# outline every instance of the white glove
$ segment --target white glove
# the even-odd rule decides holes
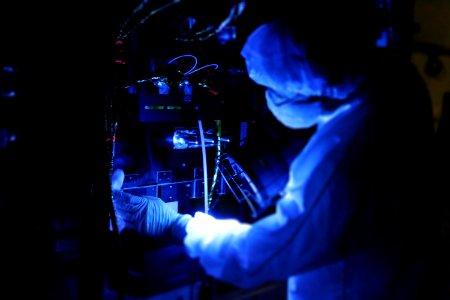
[[[186,234],[186,226],[188,222],[192,217],[187,214],[181,214],[175,211],[167,205],[164,201],[157,197],[147,196],[137,196],[120,190],[122,185],[124,176],[122,170],[116,170],[112,176],[112,185],[113,201],[119,232],[121,232],[125,229],[134,231],[141,235],[152,237],[159,240],[164,240],[174,238],[178,241],[183,241]]]

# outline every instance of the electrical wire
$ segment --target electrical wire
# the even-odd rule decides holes
[[[193,73],[197,72],[208,67],[212,67],[214,66],[216,71],[218,68],[218,64],[209,64],[198,68],[194,70],[192,69],[184,74],[185,75],[189,75]]]
[[[176,40],[185,42],[196,41],[204,41],[217,35],[225,28],[240,16],[244,10],[246,6],[246,0],[243,0],[238,3],[232,6],[227,17],[215,27],[211,26],[203,30],[199,31],[195,33],[193,38],[176,38]]]
[[[184,54],[186,55],[181,55],[174,58],[169,61],[168,64],[171,64],[177,60],[181,58],[190,57],[188,58],[193,58],[195,62],[194,63],[194,64],[190,70],[182,74],[185,75],[183,76],[190,74],[190,73],[196,71],[194,70],[197,65],[198,61],[197,57],[193,55],[189,54]]]
[[[214,189],[217,182],[218,177],[219,173],[219,158],[221,155],[221,120],[216,120],[216,124],[217,130],[216,129],[217,143],[217,149],[216,158],[215,171],[214,173],[210,191],[209,193],[208,204],[211,209],[212,200],[214,193]]]
[[[145,23],[149,18],[172,6],[181,2],[183,1],[181,0],[174,0],[159,7],[151,11],[134,26],[129,30],[127,32],[126,30],[133,16],[134,16],[144,9],[146,5],[149,1],[148,0],[144,0],[134,9],[132,14],[130,18],[127,18],[119,32],[117,38],[119,40],[123,40],[128,37],[129,34],[138,27]]]
[[[177,72],[181,73],[184,78],[184,80],[187,80],[187,77],[192,74],[210,67],[214,67],[216,71],[219,67],[219,65],[214,63],[209,64],[199,67],[195,69],[198,63],[198,58],[195,56],[191,54],[184,54],[171,59],[166,63],[168,64],[172,64],[178,60],[182,58],[191,58],[195,61],[193,65],[188,71],[184,72],[177,70]],[[161,76],[151,76],[153,77],[137,80],[135,83],[139,84],[148,82],[152,82],[154,84],[165,79]],[[198,83],[199,86],[208,88],[208,87],[200,83]],[[133,85],[128,85],[124,88],[128,88],[132,86]],[[180,81],[176,83],[180,84]]]
[[[201,141],[202,155],[203,161],[203,165],[204,185],[204,210],[205,214],[209,214],[208,193],[208,183],[207,162],[206,150],[204,134],[203,128],[201,120],[198,120],[198,124]]]

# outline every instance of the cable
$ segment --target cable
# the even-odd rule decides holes
[[[123,40],[135,29],[139,26],[143,24],[152,16],[157,14],[171,6],[179,3],[183,1],[181,0],[174,0],[159,7],[153,10],[152,10],[143,18],[132,28],[129,30],[125,32],[125,30],[129,23],[132,17],[134,16],[144,9],[145,5],[150,1],[146,0],[145,0],[139,4],[133,11],[131,17],[126,20],[121,28],[117,37],[118,40]]]
[[[196,41],[204,41],[217,35],[226,27],[239,17],[240,17],[244,10],[246,6],[246,0],[243,0],[238,3],[234,4],[231,8],[228,15],[225,19],[221,21],[219,25],[215,26],[211,26],[205,29],[195,33],[193,38],[177,38],[175,39],[183,42]]]
[[[182,58],[187,57],[193,58],[195,62],[194,63],[193,67],[188,71],[183,74],[183,75],[187,75],[192,72],[193,72],[194,68],[197,66],[198,60],[196,56],[188,54],[184,54],[186,55],[181,55],[174,58],[169,61],[168,64],[170,64],[177,60],[178,59]]]
[[[219,173],[219,158],[221,155],[221,120],[216,120],[216,124],[217,130],[216,129],[217,143],[217,149],[216,160],[215,169],[211,186],[211,188],[209,193],[208,204],[211,209],[212,200],[215,186],[216,186]]]
[[[206,150],[205,143],[204,134],[201,120],[198,120],[199,132],[200,132],[201,144],[203,161],[203,165],[204,185],[204,210],[205,214],[209,214],[208,193],[208,184],[207,163]]]
[[[201,70],[208,67],[214,66],[217,71],[218,67],[218,64],[209,64],[198,68],[194,70],[193,69],[193,68],[189,71],[184,74],[185,75],[189,75],[193,73]]]

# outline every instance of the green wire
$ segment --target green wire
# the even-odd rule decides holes
[[[216,120],[216,127],[217,145],[216,160],[215,169],[212,182],[211,188],[209,193],[208,202],[208,206],[210,207],[211,205],[214,192],[215,185],[216,185],[219,172],[219,159],[221,155],[221,120]]]

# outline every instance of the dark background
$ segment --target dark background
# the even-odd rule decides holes
[[[0,163],[2,174],[0,197],[0,228],[2,279],[0,285],[1,296],[14,294],[16,298],[69,299],[102,299],[104,291],[104,275],[116,257],[108,228],[110,207],[109,182],[113,144],[111,140],[115,119],[121,122],[119,137],[135,141],[131,133],[137,125],[137,97],[118,88],[148,77],[162,61],[187,53],[195,55],[199,58],[199,64],[216,63],[220,65],[220,71],[211,76],[211,84],[221,92],[222,101],[218,110],[209,111],[208,105],[200,116],[208,118],[209,113],[217,113],[225,120],[252,121],[261,136],[253,136],[259,145],[257,155],[263,156],[262,149],[270,148],[274,139],[280,145],[287,142],[279,136],[290,138],[294,133],[281,127],[268,115],[261,97],[261,90],[247,79],[239,52],[248,34],[259,24],[268,18],[295,9],[289,1],[277,1],[277,6],[269,2],[247,1],[247,11],[234,23],[237,37],[224,45],[215,39],[180,42],[174,38],[192,38],[192,30],[188,30],[188,17],[197,20],[195,29],[201,30],[216,25],[226,17],[235,1],[183,1],[141,23],[148,13],[166,2],[152,1],[138,14],[132,14],[139,1],[72,1],[63,3],[3,1],[0,6],[0,68],[0,84],[2,95],[0,99]],[[413,13],[414,2],[388,1],[392,6],[389,12],[396,31],[396,41],[401,53],[409,53],[414,32]],[[300,145],[310,132],[301,132]],[[152,124],[148,124],[138,130],[153,130]],[[13,98],[7,95],[10,90],[17,92]],[[189,121],[195,121],[198,115],[189,116]],[[234,134],[235,127],[229,126],[229,133]],[[120,37],[121,28],[128,35]],[[117,60],[127,62],[123,66]],[[124,42],[118,47],[117,40]]]

